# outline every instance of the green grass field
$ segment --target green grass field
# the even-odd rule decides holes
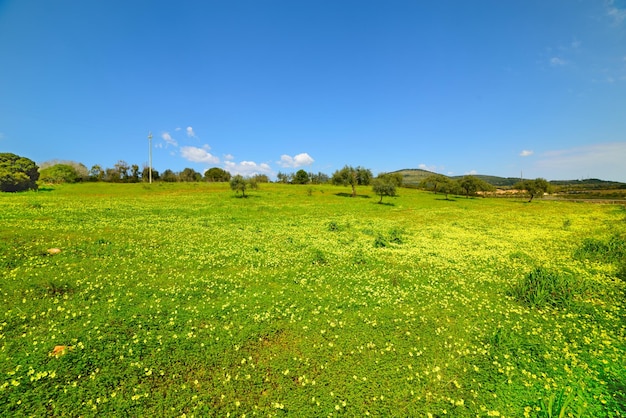
[[[367,188],[358,189],[359,196],[351,199],[347,187],[263,184],[246,199],[237,198],[226,184],[94,184],[65,185],[30,193],[0,194],[0,414],[7,416],[417,416],[487,417],[559,416],[626,417],[626,210],[623,206],[565,202],[457,198],[447,202],[441,195],[400,188],[398,197],[380,200]],[[50,248],[60,248],[60,254],[49,255]]]

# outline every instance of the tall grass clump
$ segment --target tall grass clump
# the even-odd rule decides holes
[[[543,307],[547,306],[558,307],[566,307],[570,305],[576,296],[584,290],[583,283],[570,275],[549,270],[541,267],[537,267],[530,272],[515,284],[511,290],[511,295],[519,301],[532,307]]]
[[[581,396],[581,394],[571,390],[567,393],[564,389],[552,394],[545,400],[543,399],[539,401],[540,409],[537,416],[541,418],[551,418],[574,417],[579,418],[584,416],[585,411],[584,402]]]

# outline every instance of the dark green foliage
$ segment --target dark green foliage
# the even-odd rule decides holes
[[[160,176],[159,172],[153,168],[150,171],[150,167],[145,167],[144,166],[141,174],[141,178],[143,182],[149,182],[150,180],[150,174],[153,181],[157,180],[161,177]]]
[[[463,191],[466,196],[475,195],[477,191],[490,191],[494,189],[494,187],[485,181],[475,176],[469,175],[462,177],[458,182],[459,186]]]
[[[202,179],[202,175],[191,168],[185,168],[184,170],[179,173],[178,178],[179,176],[179,181],[188,182],[196,182],[201,180]]]
[[[35,162],[27,158],[10,153],[0,153],[0,191],[7,192],[14,192],[28,190],[37,190],[37,181],[39,177],[38,167]]]
[[[441,193],[446,195],[446,199],[448,199],[448,195],[455,193],[459,190],[459,186],[457,182],[444,175],[438,174],[433,174],[423,179],[421,183],[420,182],[420,187],[427,190],[431,190],[435,193]]]
[[[245,191],[251,189],[258,189],[258,184],[255,178],[245,178],[241,175],[237,175],[232,177],[230,181],[230,185],[231,189],[237,193],[242,192],[242,197],[246,197]]]
[[[218,167],[213,167],[204,172],[204,176],[207,181],[214,182],[226,182],[231,180],[231,174],[227,171]]]
[[[519,182],[515,184],[514,188],[526,191],[530,197],[529,201],[530,203],[535,196],[543,196],[544,193],[548,193],[551,188],[550,184],[544,178],[538,178],[534,180],[524,180]]]
[[[332,176],[332,184],[338,185],[351,186],[352,190],[352,197],[356,197],[356,185],[370,185],[372,174],[371,170],[359,166],[355,168],[347,165],[340,170],[335,171]]]
[[[383,176],[379,176],[372,182],[372,188],[375,193],[381,197],[379,203],[382,203],[383,196],[396,196],[396,179],[391,177]]]
[[[509,293],[519,301],[529,306],[542,308],[546,306],[559,307],[566,307],[570,305],[574,298],[585,290],[584,285],[581,281],[568,274],[552,271],[539,267],[533,270],[515,284]]]
[[[162,173],[161,178],[161,180],[165,182],[177,182],[178,180],[178,176],[172,170],[168,169],[167,169]]]
[[[292,182],[294,184],[307,184],[311,181],[308,174],[305,170],[301,169],[297,171],[293,177]]]
[[[374,242],[374,248],[381,248],[388,247],[393,244],[399,245],[404,243],[403,235],[404,233],[401,229],[397,228],[391,228],[387,234],[377,233]]]

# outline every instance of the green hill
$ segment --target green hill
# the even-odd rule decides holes
[[[626,189],[625,183],[595,179],[584,179],[582,180],[551,180],[548,182],[554,186],[575,190],[580,189],[588,190],[593,189],[600,189],[604,190],[613,189]],[[427,170],[419,169],[402,169],[393,172],[396,173],[401,173],[403,177],[403,183],[408,186],[416,186],[425,178],[435,173]],[[511,187],[521,179],[518,177],[503,177],[487,175],[482,175],[476,174],[475,177],[497,187]],[[450,178],[457,180],[465,176],[450,176]]]

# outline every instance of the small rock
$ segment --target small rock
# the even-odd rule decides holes
[[[47,248],[47,253],[51,255],[55,255],[61,253],[61,249],[57,248],[49,248],[48,250]]]

